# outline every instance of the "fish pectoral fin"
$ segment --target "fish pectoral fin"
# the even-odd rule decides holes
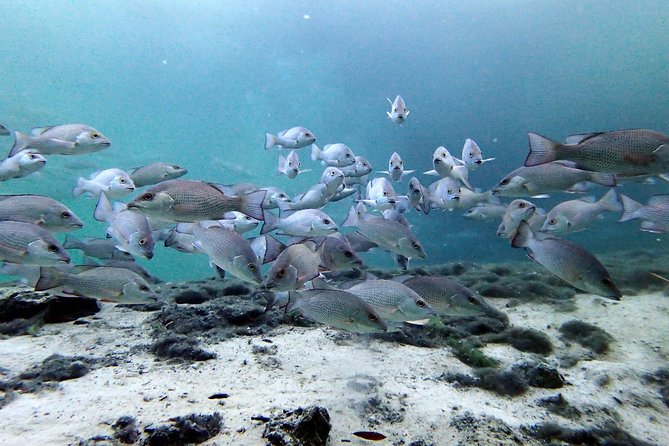
[[[389,119],[392,119],[392,116],[390,112],[386,112],[388,116]]]

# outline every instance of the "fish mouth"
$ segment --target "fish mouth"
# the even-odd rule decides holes
[[[393,170],[397,170],[398,171],[402,169],[398,166],[395,166],[391,169]]]
[[[491,192],[493,195],[501,191],[500,190],[499,188],[494,188],[490,190],[492,191]]]
[[[474,163],[478,165],[482,164],[483,161],[481,160],[476,160]]]
[[[461,197],[457,196],[455,196],[451,198],[451,200],[455,200],[457,201],[461,199]]]
[[[144,253],[143,256],[144,257],[149,260],[153,258],[154,254],[151,252],[147,253]]]
[[[439,158],[435,158],[433,161],[434,164],[441,164],[443,161]]]

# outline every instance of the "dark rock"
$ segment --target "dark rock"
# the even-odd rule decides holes
[[[500,313],[501,319],[482,316],[476,318],[470,321],[463,321],[459,326],[468,333],[474,335],[481,335],[489,333],[498,333],[504,330],[507,325],[506,315]]]
[[[224,399],[229,397],[229,394],[225,393],[217,393],[208,397],[208,399]]]
[[[262,437],[268,440],[268,445],[279,446],[326,446],[331,427],[329,414],[325,408],[314,406],[306,408],[299,408],[293,411],[283,411],[283,413],[267,422]]]
[[[392,424],[402,422],[404,419],[405,407],[404,409],[403,398],[392,394],[386,394],[384,398],[377,396],[373,396],[364,401],[360,410],[362,417],[366,419],[367,423],[371,426],[376,426],[385,423]]]
[[[523,363],[521,364],[514,365],[513,369],[521,375],[527,382],[530,386],[534,387],[555,389],[563,387],[565,382],[564,379],[556,369],[542,363]]]
[[[495,369],[477,369],[476,373],[479,379],[477,386],[478,387],[491,391],[499,395],[508,396],[516,396],[524,394],[528,390],[528,385],[523,376],[512,369],[502,371]]]
[[[194,414],[170,419],[172,425],[152,426],[148,426],[143,430],[148,434],[144,444],[152,446],[178,446],[191,443],[201,443],[217,435],[222,430],[222,416],[218,413],[211,414]]]
[[[647,373],[642,376],[642,380],[646,383],[655,384],[660,386],[658,390],[661,398],[664,404],[669,408],[669,369],[665,368],[661,368],[653,373]]]
[[[262,322],[265,314],[264,310],[254,308],[249,310],[243,309],[226,309],[222,310],[222,314],[230,324],[239,326],[256,325]]]
[[[621,429],[616,425],[612,423],[608,423],[603,427],[594,427],[586,429],[573,429],[560,426],[555,423],[544,423],[532,427],[528,429],[530,435],[546,442],[553,442],[553,440],[559,440],[568,444],[578,445],[607,446],[652,446],[652,444],[638,439],[629,434]]]
[[[195,339],[190,338],[182,335],[171,335],[162,338],[153,343],[150,347],[150,351],[158,357],[165,359],[181,359],[191,361],[203,361],[217,358],[214,353],[206,351],[199,347],[199,342]]]
[[[485,342],[502,343],[508,343],[518,350],[526,352],[538,353],[544,355],[548,355],[553,351],[552,344],[549,337],[545,334],[536,330],[523,328],[512,327],[499,334],[488,335],[483,338]]]
[[[209,300],[209,297],[204,295],[205,294],[192,290],[186,290],[174,296],[174,300],[176,304],[200,304]]]
[[[122,416],[111,426],[114,431],[114,439],[125,444],[133,444],[138,441],[140,434],[136,427],[136,419],[130,416]]]
[[[222,291],[222,296],[245,296],[251,294],[251,289],[246,286],[242,284],[236,284],[225,287]]]
[[[575,419],[579,418],[581,416],[581,412],[577,408],[573,406],[565,399],[560,392],[556,395],[540,398],[537,402],[539,406],[544,407],[550,412],[554,414],[559,415],[566,418]]]
[[[67,357],[56,354],[55,354],[43,360],[40,376],[42,381],[61,381],[78,378],[86,375],[89,371],[88,365],[82,362],[81,358],[71,357]]]
[[[608,352],[610,343],[614,338],[602,329],[593,325],[577,320],[571,320],[562,324],[559,329],[565,339],[576,342],[585,347],[590,348],[594,353],[601,354]]]

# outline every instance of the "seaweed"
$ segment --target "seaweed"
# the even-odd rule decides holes
[[[589,348],[593,353],[602,354],[608,352],[610,344],[613,339],[607,332],[600,328],[582,321],[576,320],[571,320],[562,324],[559,329],[565,339],[576,342],[583,346]]]

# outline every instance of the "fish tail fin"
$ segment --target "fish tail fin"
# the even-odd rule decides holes
[[[266,194],[266,190],[259,190],[257,191],[251,192],[241,196],[240,212],[244,213],[248,216],[259,220],[263,220],[263,213],[262,204],[265,198]]]
[[[603,209],[614,212],[619,212],[623,210],[623,208],[615,189],[610,189],[599,201],[599,202]]]
[[[311,160],[313,161],[317,161],[319,158],[321,151],[321,150],[316,144],[312,144],[311,155]]]
[[[270,235],[265,236],[266,244],[266,248],[264,257],[261,262],[264,264],[269,263],[275,260],[278,256],[286,247],[285,245],[275,238]]]
[[[341,226],[344,227],[350,227],[357,226],[359,223],[359,215],[355,205],[350,207],[347,217],[342,223]]]
[[[73,197],[77,197],[81,195],[85,192],[85,186],[87,182],[87,180],[82,177],[79,177],[75,186],[72,191]]]
[[[35,291],[42,291],[51,289],[62,285],[65,274],[57,269],[50,267],[41,267],[39,279],[35,285]]]
[[[529,167],[538,165],[553,161],[558,159],[558,151],[561,145],[559,142],[553,141],[536,133],[530,132],[528,135],[530,152],[529,153],[524,164],[525,166]]]
[[[277,228],[277,226],[279,219],[273,214],[268,211],[263,211],[263,218],[264,222],[260,232],[260,236],[261,235],[268,233]]]
[[[265,150],[269,150],[270,149],[276,145],[276,136],[269,133],[265,133]]]
[[[623,209],[623,213],[618,222],[622,222],[638,218],[640,218],[639,213],[640,208],[641,209],[642,205],[638,202],[627,196],[621,194],[622,205]]]
[[[517,231],[511,242],[511,246],[515,248],[527,247],[529,241],[534,235],[528,223],[522,220]]]
[[[66,235],[62,246],[66,249],[80,249],[78,248],[82,246],[82,241],[73,236],[69,235]]]
[[[280,175],[286,173],[286,168],[287,160],[285,156],[279,155],[278,163],[277,170],[276,168],[277,175]]]
[[[593,172],[590,178],[590,181],[602,185],[612,187],[617,185],[617,182],[615,174],[598,172]]]
[[[33,139],[32,137],[26,134],[22,133],[18,131],[15,131],[15,141],[10,151],[8,156],[10,157],[30,147]]]
[[[100,193],[96,207],[94,213],[94,218],[99,221],[106,221],[113,213],[113,209],[111,203],[108,198],[104,191]]]
[[[296,306],[299,301],[303,296],[297,291],[291,290],[293,291],[288,291],[288,299],[287,303],[285,307],[285,313],[288,315],[299,313],[300,311],[299,307]]]

